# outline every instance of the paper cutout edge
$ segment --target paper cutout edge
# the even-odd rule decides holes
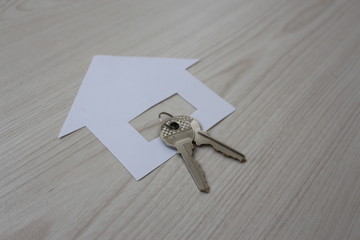
[[[109,58],[107,57],[122,58],[131,58],[136,59],[134,58],[150,59],[175,61],[179,63],[179,68],[185,70],[185,71],[200,61],[199,59],[175,58],[170,58],[148,57],[124,56],[99,55],[94,55],[85,75],[81,83],[77,93],[63,125],[58,135],[58,138],[62,138],[86,126],[86,117],[81,114],[81,109],[75,109],[79,107],[76,103],[81,96],[78,94],[81,92],[83,84],[92,66],[98,59],[104,57]],[[140,115],[146,111],[145,110],[138,115]],[[155,103],[152,107],[156,105]]]

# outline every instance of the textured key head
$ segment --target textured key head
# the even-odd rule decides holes
[[[192,118],[188,116],[182,116],[184,115],[180,116],[175,116],[170,119],[166,121],[162,124],[160,133],[160,137],[165,144],[171,147],[175,147],[175,143],[180,140],[187,138],[194,139],[195,133],[191,125]]]

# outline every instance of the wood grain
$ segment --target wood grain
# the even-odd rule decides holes
[[[360,0],[293,0],[155,1],[105,1],[3,0],[0,4],[0,231],[1,239],[252,239],[360,239]],[[199,193],[179,156],[174,157],[142,180],[137,183],[124,168],[86,128],[59,140],[57,136],[68,112],[92,57],[97,54],[186,58],[198,58],[202,61],[189,69],[192,74],[236,108],[234,113],[210,130],[212,135],[227,142],[247,156],[247,164],[238,164],[207,148],[196,149],[194,155],[206,173],[211,190],[209,194]]]

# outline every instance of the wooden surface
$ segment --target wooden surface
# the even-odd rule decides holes
[[[0,8],[0,239],[281,239],[360,239],[360,0],[271,0],[177,1],[151,0],[147,1],[83,0],[76,1],[34,0],[29,1],[1,0]],[[135,181],[125,169],[86,128],[61,139],[57,137],[93,55],[97,54],[186,58],[198,58],[202,61],[189,70],[193,75],[226,100],[236,107],[236,112],[210,130],[211,134],[235,147],[247,156],[249,162],[242,164],[232,161],[206,147],[196,150],[194,155],[206,173],[211,189],[209,195],[198,192],[180,157],[176,156],[139,182]]]

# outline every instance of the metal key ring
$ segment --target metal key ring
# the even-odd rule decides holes
[[[174,116],[166,112],[163,112],[159,113],[158,117],[161,123],[163,122],[163,118],[162,120],[161,115],[164,115],[162,114],[169,116],[170,118],[174,118],[172,117]]]
[[[179,124],[175,122],[173,122],[169,124],[168,125],[166,121],[164,124],[164,125],[170,129],[175,130],[173,129],[177,129],[179,128]],[[163,114],[169,116],[170,118],[174,118],[172,117],[174,116],[166,112],[161,112],[158,116],[159,119],[162,124],[165,121],[161,118],[161,114],[162,116]]]

